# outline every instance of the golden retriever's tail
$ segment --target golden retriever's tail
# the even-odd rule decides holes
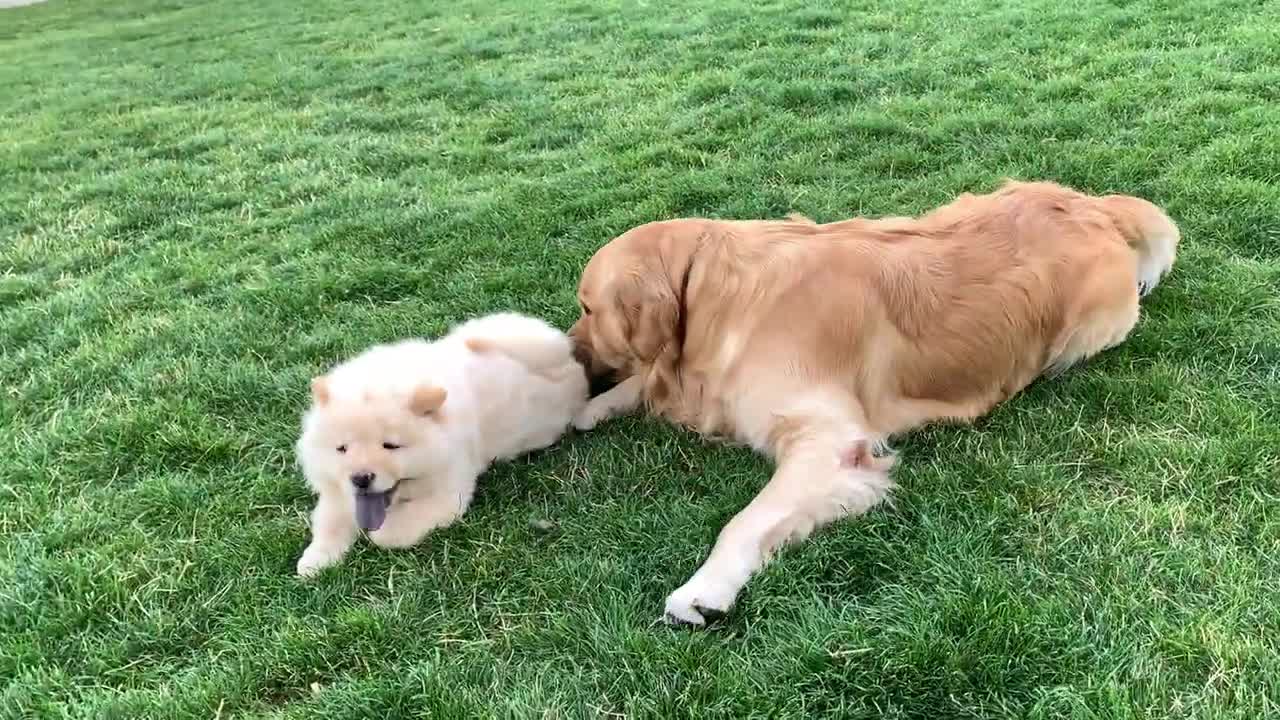
[[[1180,237],[1176,224],[1160,208],[1149,202],[1132,196],[1112,195],[1100,199],[1103,209],[1111,218],[1130,246],[1138,255],[1137,283],[1140,295],[1147,295],[1173,266]]]

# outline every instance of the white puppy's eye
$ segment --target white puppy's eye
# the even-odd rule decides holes
[[[394,450],[401,449],[402,445],[390,442],[382,442],[382,447],[387,450]]]
[[[347,451],[347,445],[343,444],[338,446],[335,450],[340,454],[345,454]]]

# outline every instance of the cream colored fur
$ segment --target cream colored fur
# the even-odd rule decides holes
[[[357,474],[373,474],[371,489],[385,491],[395,487],[383,526],[368,533],[375,544],[393,549],[415,545],[431,530],[451,524],[468,509],[479,476],[494,459],[503,460],[554,444],[586,402],[587,381],[581,366],[573,359],[567,335],[539,320],[510,313],[482,317],[463,324],[435,342],[413,340],[373,347],[312,382],[313,404],[304,417],[297,452],[307,482],[319,498],[312,516],[312,541],[297,563],[297,574],[308,577],[340,561],[359,535],[351,478]]]

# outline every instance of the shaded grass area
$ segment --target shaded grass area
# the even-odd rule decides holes
[[[1280,474],[1280,10],[1253,2],[854,2],[838,9],[718,0],[694,8],[632,3],[69,2],[0,11],[0,614],[0,713],[8,717],[666,716],[1023,717],[1055,718],[1260,717],[1280,704],[1277,589]],[[971,429],[935,428],[904,438],[895,502],[787,552],[749,587],[732,617],[713,633],[654,626],[664,596],[695,568],[721,525],[754,494],[769,470],[760,460],[645,420],[624,420],[488,474],[470,515],[410,553],[358,549],[347,564],[310,586],[292,579],[310,501],[290,455],[309,376],[374,341],[436,333],[475,313],[511,308],[570,323],[577,272],[596,247],[636,223],[676,216],[836,218],[920,212],[961,192],[990,190],[1003,177],[1054,179],[1088,191],[1137,193],[1166,207],[1184,229],[1183,255],[1128,343],[1054,381],[1038,384]]]

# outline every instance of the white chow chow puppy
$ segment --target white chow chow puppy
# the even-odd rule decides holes
[[[507,312],[473,319],[436,341],[412,340],[374,347],[312,381],[312,405],[304,416],[297,452],[306,481],[319,498],[311,519],[312,540],[297,563],[297,574],[309,577],[341,560],[362,530],[380,547],[399,548],[416,544],[431,530],[451,524],[468,509],[478,476],[495,460],[505,460],[555,443],[587,401],[588,384],[583,368],[573,357],[569,338],[543,321]]]

